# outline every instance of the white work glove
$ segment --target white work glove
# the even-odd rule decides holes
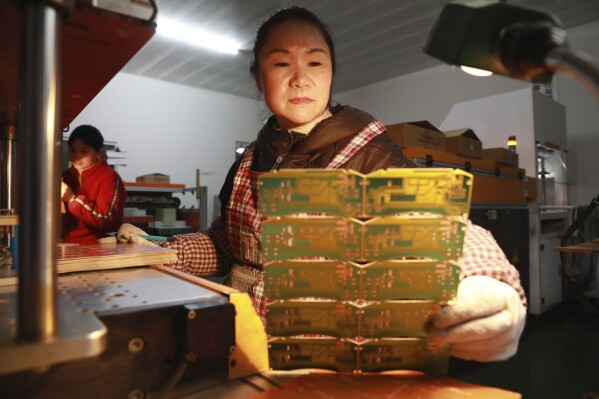
[[[159,247],[159,245],[140,236],[141,235],[148,235],[143,230],[133,225],[128,223],[123,223],[119,229],[116,237],[108,237],[97,240],[99,244],[110,243],[133,243],[142,244],[146,245]]]
[[[507,359],[516,353],[519,339],[524,327],[526,316],[526,310],[516,290],[507,284],[487,276],[470,276],[461,281],[458,287],[457,298],[448,305],[442,308],[432,319],[432,324],[429,329],[429,340],[438,343],[451,343],[451,355],[467,360],[473,360],[485,362],[503,360]]]

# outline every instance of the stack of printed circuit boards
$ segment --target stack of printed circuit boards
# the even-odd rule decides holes
[[[262,249],[267,262],[264,267],[265,292],[267,297],[267,325],[270,365],[274,369],[322,368],[344,371],[377,371],[395,369],[409,369],[440,373],[447,371],[448,347],[427,341],[426,323],[441,305],[454,298],[459,280],[459,268],[455,262],[461,255],[465,228],[464,217],[468,216],[471,194],[472,174],[452,169],[386,169],[365,175],[349,170],[304,169],[273,171],[260,176],[260,213],[267,218],[262,225]]]

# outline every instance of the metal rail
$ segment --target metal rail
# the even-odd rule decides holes
[[[61,138],[59,127],[60,113],[60,31],[63,17],[72,9],[73,2],[65,0],[43,1],[20,1],[22,29],[22,47],[20,70],[20,115],[19,132],[21,145],[18,153],[20,177],[18,211],[20,217],[19,240],[26,245],[19,245],[19,266],[18,315],[17,335],[20,339],[42,341],[55,336],[57,323],[56,274],[56,247],[59,237],[60,158]]]

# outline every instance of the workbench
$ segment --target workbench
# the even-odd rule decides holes
[[[558,246],[554,249],[558,252],[580,253],[583,254],[599,254],[599,239],[594,239],[590,241],[568,246]]]
[[[443,376],[426,374],[413,371],[395,371],[369,374],[339,373],[317,369],[302,369],[291,371],[271,371],[246,377],[181,397],[181,399],[213,399],[217,398],[230,399],[315,399],[327,398],[336,399],[371,398],[401,399],[408,398],[431,399],[441,398],[448,399],[459,399],[467,397],[491,399],[516,399],[521,398],[520,394],[506,390],[467,383]]]

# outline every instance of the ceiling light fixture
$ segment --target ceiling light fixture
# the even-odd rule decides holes
[[[460,68],[463,71],[471,75],[483,77],[490,76],[494,73],[493,72],[481,69],[474,68],[462,65]]]
[[[225,37],[213,34],[197,28],[170,20],[159,19],[157,23],[157,31],[158,33],[176,40],[182,41],[196,46],[213,50],[220,52],[234,55],[238,53],[241,46],[236,42]]]

